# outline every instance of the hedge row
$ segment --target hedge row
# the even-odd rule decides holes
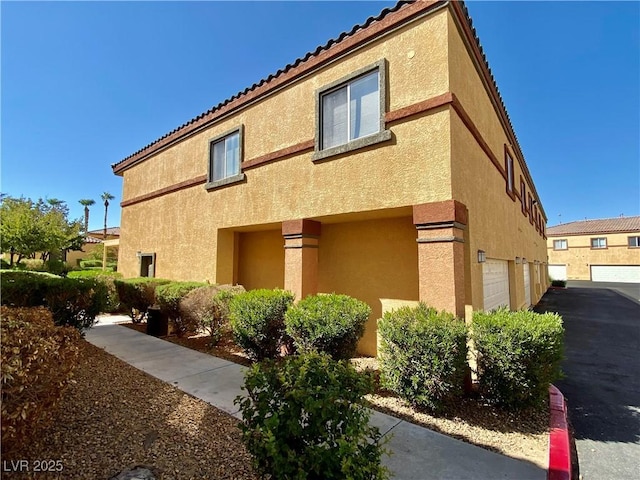
[[[114,279],[114,285],[118,295],[119,301],[123,308],[131,318],[134,323],[140,323],[146,316],[148,309],[156,303],[155,294],[156,288],[161,285],[171,283],[167,280],[147,277],[123,279]]]
[[[4,271],[0,277],[0,287],[2,291],[2,304],[15,307],[24,307],[45,306],[51,311],[55,325],[62,326],[72,326],[83,332],[95,323],[95,317],[105,309],[107,298],[107,289],[103,283],[95,279],[65,278],[34,272]]]
[[[2,341],[1,358],[2,392],[1,423],[3,455],[13,448],[24,444],[51,420],[54,406],[58,403],[69,381],[78,356],[80,333],[75,328],[55,326],[51,312],[44,307],[26,308],[11,308],[3,306],[1,310],[2,321],[0,327]]]
[[[416,406],[432,409],[437,409],[461,396],[467,368],[467,338],[473,339],[477,353],[477,372],[480,392],[488,401],[510,409],[523,408],[540,405],[546,401],[549,384],[561,378],[560,362],[563,356],[563,335],[562,319],[555,313],[539,314],[529,311],[511,311],[503,309],[492,312],[475,312],[469,332],[463,322],[444,312],[438,312],[422,304],[415,308],[406,307],[385,314],[379,325],[381,340],[381,384]]]

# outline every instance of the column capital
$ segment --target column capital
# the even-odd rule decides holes
[[[321,223],[310,219],[300,219],[296,220],[282,221],[282,235],[286,238],[292,238],[304,236],[312,236],[319,237],[321,233]]]
[[[468,209],[464,204],[455,200],[448,200],[446,201],[437,202],[415,205],[413,207],[413,221],[414,225],[423,227],[428,226],[451,226],[455,225],[465,226],[468,224]]]

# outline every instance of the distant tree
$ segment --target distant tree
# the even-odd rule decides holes
[[[88,232],[89,214],[89,207],[95,204],[95,201],[92,199],[82,199],[78,201],[80,202],[79,203],[84,206],[84,232],[85,236]]]
[[[103,240],[106,240],[107,232],[107,215],[108,211],[109,201],[114,199],[115,197],[108,192],[104,192],[101,196],[101,197],[104,202],[105,210],[104,221]]]
[[[52,253],[56,253],[66,250],[79,250],[82,245],[82,238],[80,232],[82,225],[79,220],[70,221],[68,217],[69,209],[65,202],[57,199],[39,200],[35,202],[27,198],[16,198],[5,196],[0,199],[0,233],[2,240],[1,251],[10,253],[10,266],[14,265],[14,256],[17,256],[16,264],[24,258],[34,257],[39,252],[43,261],[49,260]]]

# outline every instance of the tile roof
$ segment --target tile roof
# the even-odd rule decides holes
[[[97,238],[89,235],[86,235],[84,239],[84,243],[93,244],[95,244],[102,243],[102,239]]]
[[[483,66],[488,74],[498,102],[514,141],[514,146],[524,161],[521,148],[498,86],[483,49],[464,0],[446,0],[429,2],[425,0],[400,0],[392,7],[384,8],[378,15],[369,17],[364,23],[354,25],[349,32],[343,32],[335,38],[330,39],[323,45],[318,46],[315,50],[308,52],[283,68],[227,99],[203,113],[195,117],[118,162],[111,165],[114,173],[119,174],[133,162],[143,158],[178,139],[192,131],[202,127],[211,122],[215,121],[215,117],[210,120],[207,118],[229,104],[248,95],[257,89],[277,79],[285,74],[347,39],[381,21],[391,14],[395,13],[412,4],[421,3],[427,5],[427,10],[450,4],[460,11],[470,30],[476,47],[482,59]],[[525,162],[525,171],[530,180],[537,198],[539,198]],[[539,204],[541,210],[546,219],[544,208]],[[414,17],[409,15],[409,19]]]
[[[582,234],[614,233],[617,232],[640,232],[640,216],[634,216],[632,217],[619,217],[613,218],[578,221],[562,224],[547,228],[547,236],[577,235]]]
[[[107,235],[115,235],[119,236],[120,234],[120,227],[108,227],[107,230]],[[102,236],[104,232],[104,229],[98,229],[87,232],[90,235],[98,235]]]

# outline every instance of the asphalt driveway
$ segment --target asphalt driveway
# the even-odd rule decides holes
[[[566,332],[565,337],[565,360],[563,364],[564,379],[556,383],[568,401],[569,419],[574,429],[580,474],[584,480],[599,479],[640,479],[640,302],[634,300],[636,285],[628,285],[619,291],[615,286],[589,285],[583,282],[567,289],[549,290],[535,309],[538,311],[553,311],[562,315]]]

